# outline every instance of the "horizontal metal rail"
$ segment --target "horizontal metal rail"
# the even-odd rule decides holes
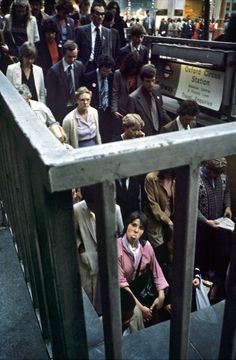
[[[44,311],[46,334],[52,342],[54,358],[87,358],[87,345],[79,274],[76,265],[77,261],[72,207],[71,188],[99,183],[98,187],[99,241],[98,252],[103,293],[102,298],[104,317],[104,333],[106,358],[120,359],[122,351],[120,308],[117,300],[118,292],[118,280],[116,259],[117,255],[116,242],[111,239],[115,235],[114,223],[114,190],[112,182],[116,179],[146,173],[150,171],[172,167],[177,168],[177,190],[176,213],[180,215],[175,224],[175,240],[182,238],[181,242],[175,241],[175,254],[184,254],[180,260],[177,255],[174,265],[174,290],[178,296],[173,302],[173,317],[171,327],[170,358],[186,358],[188,345],[191,296],[191,284],[194,256],[198,187],[198,174],[200,162],[205,159],[236,154],[236,126],[235,122],[188,131],[159,135],[68,151],[56,140],[43,124],[39,123],[27,105],[4,77],[0,73],[0,103],[2,132],[0,133],[1,147],[0,163],[3,169],[0,175],[1,185],[1,193],[12,223],[14,233],[19,235],[19,246],[26,258],[26,265],[32,255],[37,254],[35,258],[29,261],[29,278],[33,272],[37,305]],[[32,224],[25,223],[21,217],[22,209],[18,208],[18,198],[24,208],[25,216],[32,220]],[[20,168],[15,163],[16,154],[21,161]],[[36,242],[31,256],[31,241]],[[14,180],[21,173],[17,187]],[[38,262],[36,267],[32,264],[32,260]],[[40,269],[40,277],[36,273],[36,269]],[[19,187],[22,192],[19,196]],[[26,231],[29,226],[31,231]],[[235,330],[235,324],[231,327]]]
[[[181,38],[170,37],[152,36],[145,35],[144,40],[145,44],[146,44],[150,47],[153,43],[158,43],[180,44],[185,45],[197,47],[203,47],[215,49],[236,50],[236,43],[234,42],[209,41],[205,40],[200,40]]]

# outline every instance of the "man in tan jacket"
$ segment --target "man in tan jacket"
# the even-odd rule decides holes
[[[146,199],[145,212],[147,216],[148,220],[147,225],[147,231],[148,239],[152,245],[156,254],[158,251],[158,247],[164,243],[165,235],[170,233],[168,228],[173,227],[172,217],[174,212],[174,197],[175,185],[174,174],[172,169],[167,169],[157,172],[152,172],[147,174],[144,185],[146,195]]]

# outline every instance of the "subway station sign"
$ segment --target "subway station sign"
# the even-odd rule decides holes
[[[201,106],[217,111],[219,110],[222,102],[224,81],[224,71],[213,70],[206,67],[202,67],[163,60],[158,60],[157,69],[158,74],[157,79],[162,88],[162,93],[165,95],[185,100],[189,99],[194,100]]]

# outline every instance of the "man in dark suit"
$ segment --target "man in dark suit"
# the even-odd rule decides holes
[[[187,130],[196,127],[196,118],[199,112],[199,108],[197,103],[195,102],[197,101],[190,100],[186,100],[181,103],[181,104],[177,110],[178,117],[162,127],[160,131],[160,133],[165,133],[174,131],[178,131]]]
[[[146,10],[146,16],[143,20],[143,26],[145,29],[147,34],[150,35],[155,35],[155,20],[150,14],[150,10]]]
[[[112,123],[111,121],[112,117],[110,108],[112,91],[113,75],[112,71],[114,67],[114,61],[112,57],[108,55],[101,55],[98,60],[98,68],[84,75],[84,84],[91,92],[92,90],[91,106],[98,110],[99,120],[99,127],[102,140],[102,143],[110,142],[112,137]]]
[[[133,92],[129,95],[128,105],[129,113],[136,113],[140,115],[145,124],[144,128],[143,130],[146,136],[158,134],[162,126],[171,121],[170,117],[168,116],[166,112],[163,108],[163,104],[161,90],[160,86],[156,84],[156,70],[154,64],[146,64],[141,68],[140,75],[142,84]]]
[[[119,68],[122,62],[126,55],[132,52],[136,52],[139,56],[140,61],[142,65],[147,64],[149,59],[147,46],[142,45],[142,43],[144,38],[145,30],[143,26],[139,24],[135,24],[131,27],[130,32],[131,39],[130,43],[120,49],[120,53],[119,53],[116,65],[117,68]]]
[[[137,177],[128,177],[130,178],[125,178],[118,180],[116,180],[116,202],[120,207],[123,220],[124,224],[131,213],[135,211],[139,211],[141,206],[141,198],[140,200],[141,194],[141,186],[139,182],[139,178]]]
[[[46,78],[47,98],[47,106],[49,107],[57,121],[61,123],[65,116],[76,107],[75,95],[75,91],[83,84],[84,66],[81,62],[76,60],[78,55],[78,48],[76,43],[71,40],[69,40],[64,43],[63,48],[63,58],[57,63],[52,66],[49,70]]]
[[[86,72],[88,72],[96,69],[97,65],[97,60],[100,55],[103,54],[112,56],[112,36],[111,31],[103,26],[102,25],[103,20],[105,15],[105,7],[98,2],[93,2],[91,9],[91,23],[87,25],[81,26],[78,28],[76,30],[75,40],[78,45],[79,49],[79,55],[78,59],[83,63],[86,69]]]
[[[113,28],[114,22],[114,14],[111,12],[113,11],[106,11],[103,23],[103,26],[106,27],[111,30],[112,36],[112,56],[116,63],[116,61],[120,51],[120,47],[121,47],[119,31],[117,29]]]

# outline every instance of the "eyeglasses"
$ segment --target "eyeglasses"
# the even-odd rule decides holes
[[[105,12],[102,12],[94,11],[94,15],[99,16],[105,16]]]

